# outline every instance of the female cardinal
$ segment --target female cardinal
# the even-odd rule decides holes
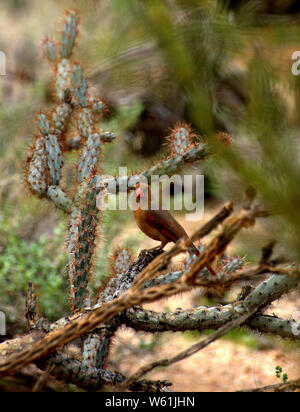
[[[161,245],[149,250],[163,249],[166,244],[170,242],[176,243],[180,238],[189,238],[183,227],[179,223],[170,213],[169,211],[160,209],[158,210],[151,210],[151,199],[150,192],[147,184],[143,183],[135,186],[136,197],[142,205],[135,210],[133,210],[133,213],[138,226],[146,235],[153,239],[161,242]],[[192,244],[189,249],[189,251],[199,256],[199,250]],[[144,204],[143,199],[148,190],[148,209]],[[212,275],[216,276],[216,274],[212,268],[208,265],[206,265],[207,268]]]

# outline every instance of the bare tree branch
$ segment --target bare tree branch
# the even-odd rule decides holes
[[[46,384],[51,374],[54,369],[54,365],[49,365],[47,368],[36,383],[32,391],[33,392],[41,392],[42,390]]]

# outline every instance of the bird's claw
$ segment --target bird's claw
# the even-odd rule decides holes
[[[145,256],[145,257],[150,255],[151,256],[155,256],[163,252],[163,247],[159,246],[160,247],[156,247],[149,249],[145,249],[141,250],[139,256]]]

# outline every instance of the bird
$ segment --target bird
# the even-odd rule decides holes
[[[176,243],[180,238],[189,238],[185,230],[181,225],[168,210],[164,210],[161,208],[158,210],[151,210],[151,194],[146,183],[134,185],[136,198],[139,202],[139,206],[133,208],[133,215],[138,226],[144,234],[153,239],[161,242],[162,244],[147,251],[152,251],[162,249],[170,242]],[[199,257],[200,253],[193,243],[189,248],[189,252],[198,255]],[[207,263],[206,267],[213,276],[217,276],[215,272]],[[146,198],[148,202],[148,207],[145,207],[144,200],[146,191],[148,191],[148,195]]]

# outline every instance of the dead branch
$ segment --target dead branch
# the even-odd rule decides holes
[[[54,368],[54,365],[49,365],[42,375],[40,377],[36,383],[32,391],[32,392],[36,393],[37,392],[41,392],[42,390],[45,386]]]

